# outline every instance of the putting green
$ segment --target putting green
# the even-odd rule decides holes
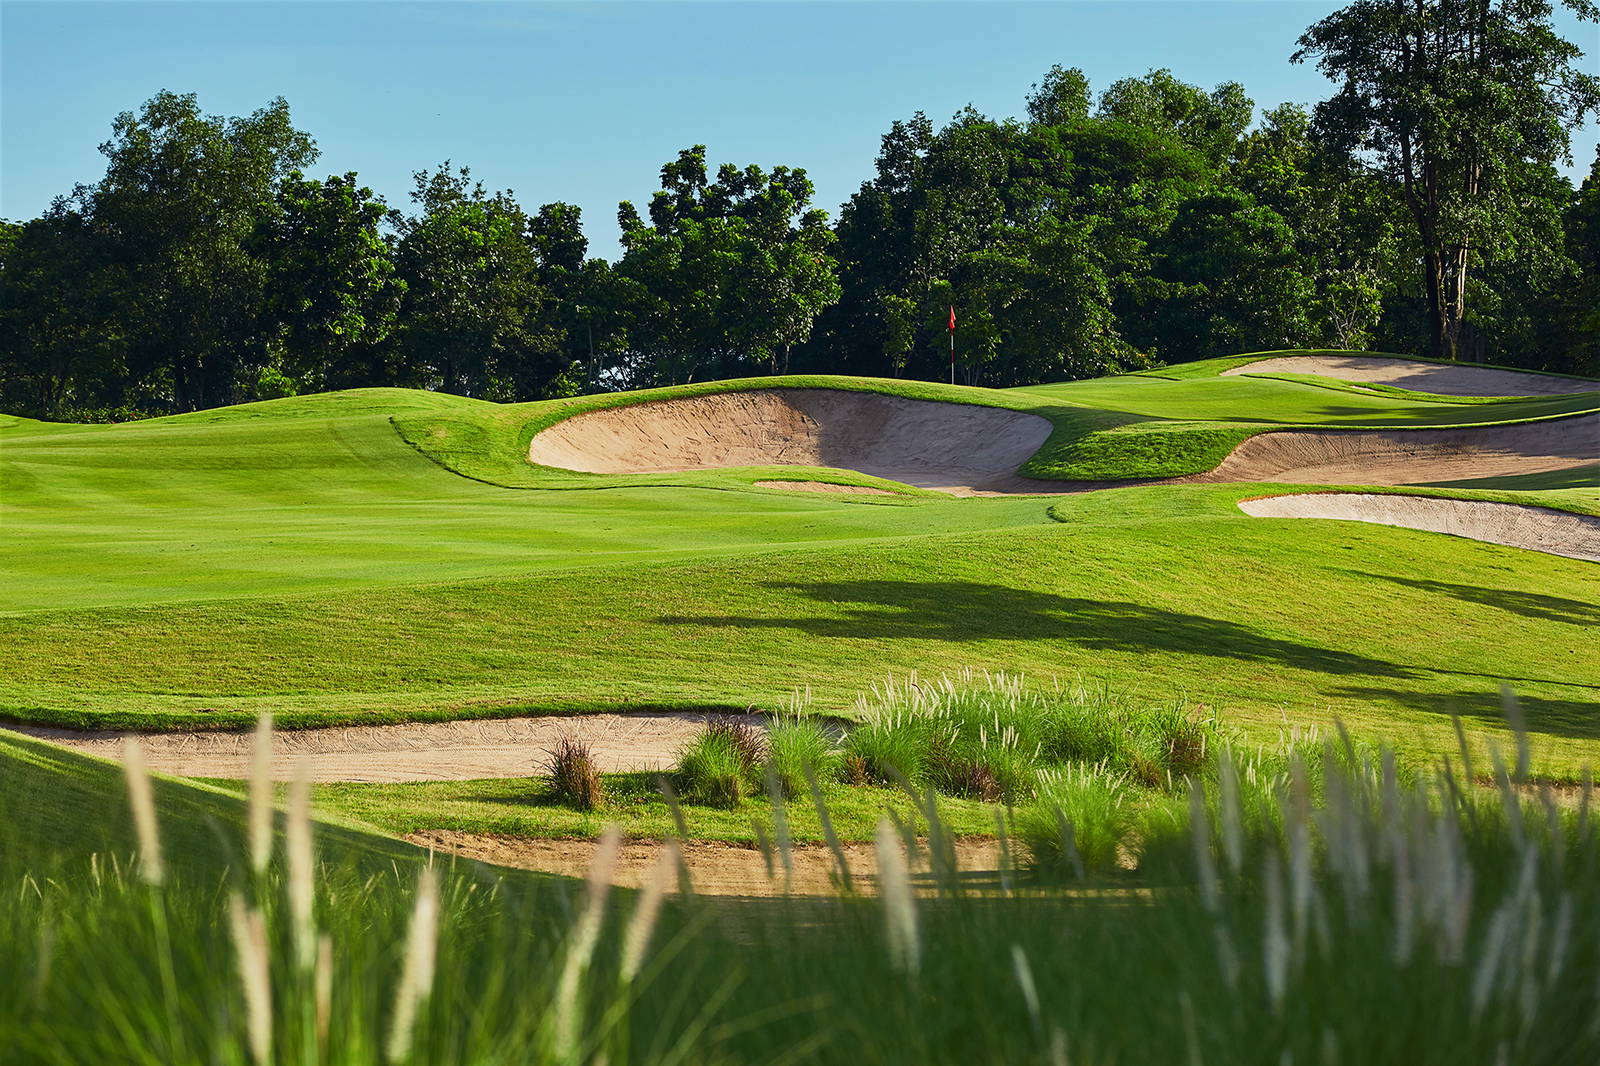
[[[1591,635],[1600,618],[1600,566],[1429,533],[1337,522],[1250,518],[1238,500],[1288,488],[1257,485],[1154,485],[1056,498],[817,494],[755,488],[754,480],[815,480],[903,488],[863,474],[805,466],[592,475],[532,467],[523,457],[534,434],[569,415],[646,398],[634,394],[509,407],[408,390],[358,390],[114,426],[58,426],[11,418],[0,424],[0,562],[10,579],[0,591],[0,713],[17,720],[115,728],[237,725],[268,709],[289,725],[648,707],[773,706],[808,684],[819,707],[844,711],[855,691],[890,670],[990,667],[1107,683],[1141,700],[1202,702],[1256,734],[1334,718],[1423,751],[1451,747],[1450,711],[1487,730],[1497,722],[1499,679],[1521,692],[1545,768],[1564,775],[1591,760],[1600,736],[1600,676]],[[1474,426],[1567,416],[1600,408],[1597,394],[1464,401],[1269,378],[1215,376],[1236,359],[1176,380],[1135,376],[1004,393],[915,383],[805,378],[700,386],[651,395],[700,395],[739,388],[829,384],[920,399],[962,399],[1043,416],[1054,430],[1025,472],[1055,478],[1192,473],[1263,427]],[[1448,494],[1600,513],[1600,478],[1579,469],[1548,489],[1511,479]]]

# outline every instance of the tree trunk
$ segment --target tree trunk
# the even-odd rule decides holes
[[[1428,299],[1430,323],[1433,335],[1429,353],[1436,358],[1448,358],[1446,340],[1447,335],[1446,312],[1443,299],[1442,280],[1443,264],[1439,253],[1430,248],[1424,253],[1425,285]]]

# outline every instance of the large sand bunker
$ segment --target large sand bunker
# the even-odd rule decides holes
[[[1485,501],[1410,496],[1393,494],[1316,493],[1278,496],[1241,501],[1238,507],[1253,516],[1332,519],[1373,523],[1447,534],[1600,563],[1600,518],[1532,506]]]
[[[958,493],[1050,491],[1052,485],[1019,477],[1016,472],[1049,437],[1053,425],[1042,416],[970,404],[915,400],[868,392],[808,388],[747,390],[654,401],[578,414],[537,433],[530,442],[529,459],[536,464],[592,473],[671,472],[725,467],[799,465],[851,469],[916,486]]]
[[[1281,373],[1313,375],[1355,382],[1379,384],[1434,394],[1485,397],[1573,394],[1600,390],[1600,382],[1534,373],[1466,365],[1432,363],[1414,360],[1368,356],[1316,356],[1307,355],[1268,358],[1221,372],[1223,376]]]
[[[1238,482],[1271,481],[1323,484],[1409,485],[1547,472],[1590,466],[1600,461],[1600,413],[1531,423],[1458,428],[1381,431],[1331,429],[1266,431],[1243,441],[1212,471],[1181,480],[1196,482]]]
[[[572,736],[589,744],[601,772],[668,770],[680,749],[714,719],[741,718],[762,725],[757,717],[684,713],[640,713],[422,723],[285,731],[274,734],[272,772],[276,780],[292,780],[303,760],[313,782],[393,782],[533,776],[561,736]],[[252,733],[230,731],[147,734],[139,738],[149,769],[166,775],[244,779],[251,775]],[[18,731],[105,758],[121,758],[123,733],[88,733],[41,727],[8,726]]]

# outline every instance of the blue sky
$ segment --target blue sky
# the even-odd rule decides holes
[[[1055,2],[883,2],[752,0],[747,2],[409,3],[291,0],[274,3],[15,2],[0,3],[0,217],[25,218],[41,212],[53,196],[104,172],[96,146],[106,138],[111,118],[161,90],[196,91],[207,113],[244,114],[280,94],[323,151],[314,173],[353,171],[393,203],[404,204],[412,172],[450,158],[495,188],[511,187],[526,206],[559,199],[582,206],[594,254],[615,254],[617,200],[648,201],[660,166],[689,144],[706,143],[712,160],[805,166],[831,214],[871,172],[879,138],[893,120],[923,109],[939,122],[967,104],[994,116],[1020,114],[1028,89],[1053,62],[1085,69],[1097,90],[1117,78],[1164,66],[1201,85],[1240,80],[1259,106],[1321,99],[1329,85],[1312,69],[1287,62],[1299,32],[1339,4],[1315,0],[1059,0]],[[1566,33],[1600,63],[1600,29],[1563,17]],[[1578,135],[1572,173],[1586,172],[1596,147],[1594,122]]]

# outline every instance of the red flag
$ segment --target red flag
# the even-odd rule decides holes
[[[956,327],[956,316],[952,305],[949,312],[949,324],[948,329],[953,332]]]

